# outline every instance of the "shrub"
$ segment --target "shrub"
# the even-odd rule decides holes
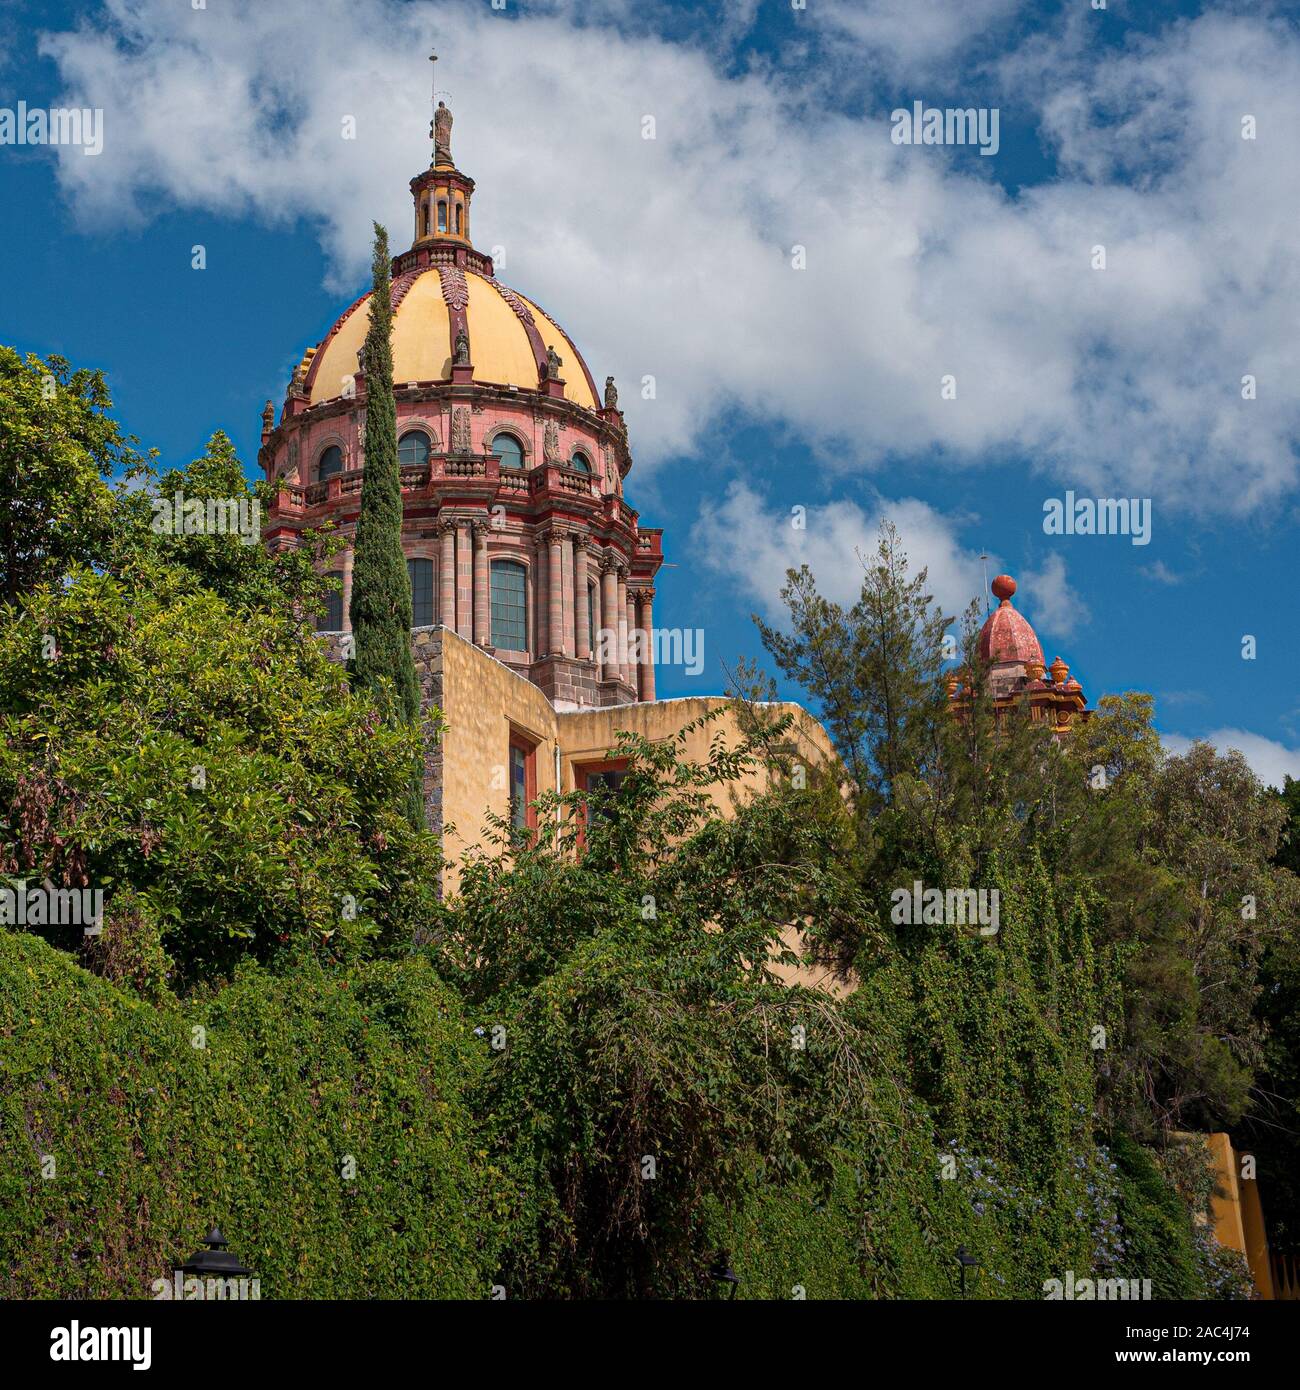
[[[475,1148],[464,1092],[481,1063],[482,1049],[469,1034],[457,1002],[421,959],[363,965],[346,975],[311,963],[281,977],[246,963],[220,995],[156,1008],[93,976],[34,936],[0,930],[0,1295],[9,1298],[150,1297],[150,1285],[191,1252],[214,1220],[259,1278],[263,1298],[462,1298],[488,1295],[501,1224],[494,1213],[496,1179]],[[347,1156],[355,1159],[355,1177],[344,1177]]]

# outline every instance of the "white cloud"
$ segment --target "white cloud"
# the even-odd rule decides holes
[[[917,498],[876,498],[869,510],[847,500],[783,511],[742,480],[729,485],[720,503],[704,511],[691,532],[691,549],[698,562],[720,576],[745,599],[756,604],[767,618],[784,619],[785,609],[780,597],[787,570],[808,564],[823,596],[846,607],[861,593],[863,561],[873,562],[881,520],[888,519],[897,527],[911,573],[927,569],[927,588],[944,614],[956,620],[974,598],[984,602],[986,573],[990,579],[1002,569],[998,557],[962,546],[958,531],[970,518],[944,515]],[[1063,558],[1052,554],[1040,569],[1023,573],[1014,601],[1034,625],[1040,637],[1069,637],[1090,615],[1068,582]]]
[[[1172,753],[1179,755],[1186,753],[1195,741],[1209,742],[1219,753],[1226,753],[1230,748],[1239,750],[1255,773],[1265,785],[1281,788],[1285,777],[1300,778],[1300,750],[1251,732],[1235,728],[1222,728],[1194,739],[1178,734],[1162,734],[1162,743]]]
[[[1026,570],[1019,584],[1016,601],[1037,628],[1059,638],[1069,637],[1090,620],[1089,609],[1067,581],[1065,559],[1058,552],[1050,555],[1038,570]]]
[[[1007,68],[1008,98],[1027,117],[1040,102],[1066,176],[1011,198],[990,181],[977,153],[891,145],[887,111],[841,116],[755,70],[724,77],[706,54],[581,18],[580,11],[507,19],[490,10],[351,0],[231,1],[199,11],[161,0],[105,0],[105,21],[44,40],[73,98],[106,109],[106,151],[94,160],[63,152],[59,176],[82,224],[100,238],[126,218],[181,207],[316,223],[342,305],[366,275],[371,217],[387,221],[400,248],[411,220],[406,180],[427,162],[427,40],[435,33],[456,119],[456,159],[478,182],[473,219],[478,244],[506,248],[503,276],[550,308],[583,348],[595,375],[617,374],[641,464],[702,449],[723,411],[736,408],[798,434],[824,467],[858,473],[919,452],[949,467],[1022,452],[1052,476],[1044,489],[1156,497],[1163,511],[1244,513],[1277,501],[1297,481],[1300,353],[1291,307],[1300,299],[1294,228],[1300,178],[1290,139],[1300,124],[1300,36],[1255,18],[1212,15],[1169,29],[1156,43],[1101,57],[1068,25],[1046,53],[1063,74],[1053,86],[1048,63]],[[893,0],[869,11],[887,48],[890,16],[903,11]],[[1240,140],[1240,115],[1257,116],[1259,140]],[[1238,382],[1255,374],[1259,399],[1244,403]],[[1092,245],[1107,246],[1108,270],[1090,269]],[[941,400],[940,377],[956,376],[957,400]],[[357,117],[359,139],[340,139],[343,116]],[[642,376],[656,376],[656,400],[640,400]],[[807,270],[791,269],[793,245],[807,247]],[[641,139],[643,115],[656,116],[657,140]],[[950,27],[915,41],[931,53]],[[988,0],[981,21],[1005,8]]]
[[[1171,586],[1179,585],[1189,577],[1187,573],[1178,573],[1173,570],[1161,560],[1157,560],[1152,565],[1141,567],[1140,572],[1146,577],[1162,585]]]
[[[851,605],[860,593],[863,575],[862,557],[873,562],[881,519],[886,517],[896,525],[912,573],[928,568],[928,590],[946,615],[956,618],[980,592],[983,584],[983,565],[978,552],[962,548],[955,535],[955,522],[917,499],[880,499],[869,513],[853,502],[841,501],[801,509],[801,515],[778,509],[743,481],[730,484],[720,504],[704,512],[692,532],[692,547],[698,561],[720,575],[771,618],[785,615],[780,596],[787,569],[807,564],[816,577],[821,594],[842,605]],[[989,557],[989,574],[997,573],[997,557]]]
[[[832,0],[816,6],[817,19],[839,28],[870,50],[874,50],[894,74],[900,69],[924,70],[951,57],[992,30],[996,32],[1014,14],[1021,0],[886,0]]]

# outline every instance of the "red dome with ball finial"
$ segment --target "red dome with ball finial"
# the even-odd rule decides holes
[[[979,652],[981,659],[991,665],[1010,663],[1036,663],[1041,668],[1044,660],[1041,646],[1031,625],[1012,605],[1011,600],[1017,588],[1015,580],[1009,575],[999,575],[992,580],[991,591],[1000,601],[999,605],[986,620],[979,637]]]

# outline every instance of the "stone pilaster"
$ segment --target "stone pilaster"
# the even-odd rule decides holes
[[[567,656],[572,654],[564,624],[564,605],[563,582],[564,573],[562,533],[553,525],[548,532],[549,614],[550,655],[555,656]]]
[[[475,521],[472,525],[473,557],[473,640],[479,646],[486,647],[491,644],[489,582],[487,546],[487,525],[481,521]]]
[[[590,660],[592,656],[589,632],[590,628],[590,606],[588,588],[588,558],[589,542],[584,538],[579,538],[576,543],[574,562],[574,585],[576,654],[579,659]]]
[[[616,645],[617,633],[618,586],[617,562],[607,553],[602,563],[602,600],[601,607],[602,631],[609,629],[613,634],[613,640]],[[617,680],[619,673],[617,650],[609,651],[610,636],[605,636],[606,652],[611,658],[605,665],[602,672],[602,680]]]
[[[473,584],[470,521],[466,518],[459,518],[456,527],[456,575],[457,633],[467,641],[473,641]]]
[[[544,534],[538,534],[534,539],[534,575],[532,588],[537,626],[532,645],[533,660],[537,660],[551,652],[549,614],[549,543]]]
[[[574,533],[566,528],[561,537],[562,580],[561,587],[563,611],[564,655],[571,657],[576,656],[575,605],[575,578]]]
[[[628,649],[629,627],[628,615],[629,609],[627,587],[627,566],[620,562],[618,570],[616,609],[618,629],[618,660],[619,678],[625,684],[633,685],[635,679]]]

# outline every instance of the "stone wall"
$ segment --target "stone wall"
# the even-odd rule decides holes
[[[414,629],[412,637],[413,658],[420,691],[421,709],[426,715],[431,710],[442,710],[444,703],[442,662],[443,629],[439,626]],[[426,824],[429,829],[441,835],[443,831],[443,739],[433,737],[426,744],[424,775],[424,793]]]

